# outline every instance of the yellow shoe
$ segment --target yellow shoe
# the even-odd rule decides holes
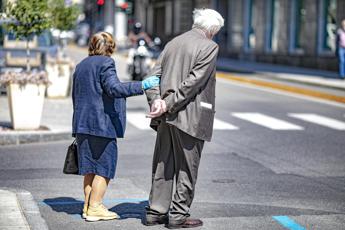
[[[86,219],[87,215],[88,205],[84,203],[83,211],[82,216],[83,219]]]
[[[105,220],[120,219],[120,217],[114,212],[109,211],[103,204],[99,204],[97,207],[89,206],[87,210],[86,221],[95,222],[93,221]]]

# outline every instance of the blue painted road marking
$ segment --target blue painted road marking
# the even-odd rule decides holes
[[[280,224],[286,228],[292,230],[305,230],[307,229],[297,223],[293,220],[291,219],[287,216],[273,216],[272,218]]]

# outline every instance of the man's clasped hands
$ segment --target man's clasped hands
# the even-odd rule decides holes
[[[150,109],[150,113],[146,116],[149,118],[153,118],[161,116],[161,115],[167,111],[167,109],[166,102],[164,100],[160,99],[155,99],[152,104]]]

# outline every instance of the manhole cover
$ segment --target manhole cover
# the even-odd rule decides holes
[[[213,183],[233,183],[237,182],[233,179],[215,179],[217,180],[212,180]]]

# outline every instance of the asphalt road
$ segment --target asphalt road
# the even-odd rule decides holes
[[[216,115],[217,119],[212,142],[205,144],[200,166],[195,199],[190,212],[193,217],[202,218],[204,225],[203,229],[269,229],[345,229],[345,107],[339,107],[246,86],[224,80],[217,80]],[[128,98],[128,121],[126,138],[119,141],[119,161],[115,180],[111,182],[105,198],[105,205],[121,215],[122,220],[92,223],[88,223],[80,218],[82,206],[82,178],[78,176],[69,176],[61,173],[66,149],[71,141],[0,147],[0,187],[9,187],[23,189],[30,191],[38,203],[42,215],[51,229],[165,229],[161,226],[145,227],[140,222],[147,200],[150,187],[151,165],[155,133],[147,128],[144,115],[148,110],[144,96]],[[124,69],[124,65],[117,67]]]

